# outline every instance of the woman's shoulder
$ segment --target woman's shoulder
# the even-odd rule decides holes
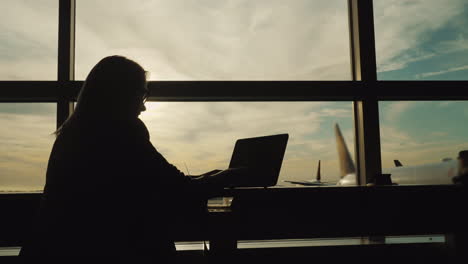
[[[114,138],[130,137],[143,140],[149,140],[149,132],[145,124],[138,118],[133,119],[125,119],[103,120],[87,120],[63,133],[58,136],[56,140],[63,141],[73,141],[82,139],[84,140],[88,139],[89,140],[96,139],[101,140],[105,138],[109,139]]]
[[[135,119],[125,120],[116,121],[115,126],[117,126],[112,129],[115,129],[114,133],[127,135],[135,138],[141,140],[149,140],[150,137],[149,132],[146,126],[143,121],[138,118]]]

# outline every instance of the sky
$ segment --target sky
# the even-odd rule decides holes
[[[93,65],[105,56],[119,54],[135,60],[150,72],[150,80],[350,80],[348,20],[346,0],[256,0],[148,0],[144,1],[116,0],[77,0],[76,37],[76,80],[83,80]],[[334,122],[340,125],[350,150],[354,150],[352,102],[150,102],[141,117],[149,129],[152,142],[165,157],[185,172],[185,163],[192,174],[227,167],[235,140],[239,138],[288,132],[290,137],[279,180],[313,180],[318,160],[322,160],[322,175],[324,180],[335,181],[340,178],[333,129]],[[468,3],[464,0],[374,0],[377,66],[379,80],[468,80]],[[393,167],[393,159],[399,159],[405,164],[418,165],[437,162],[446,157],[455,157],[459,151],[468,147],[468,102],[407,102],[380,102],[380,123],[383,167]],[[58,1],[44,0],[1,0],[0,8],[7,11],[0,19],[0,80],[56,80],[57,58]],[[50,103],[0,103],[0,190],[42,189],[48,158],[54,139],[51,134],[55,128],[55,105]]]

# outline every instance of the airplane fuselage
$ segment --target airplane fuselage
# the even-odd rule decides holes
[[[422,184],[427,185],[448,184],[452,184],[452,178],[458,174],[458,165],[456,160],[450,160],[438,163],[415,166],[406,166],[390,168],[385,168],[381,171],[385,174],[391,174],[392,182],[401,185],[420,185]],[[341,178],[336,185],[357,185],[356,173],[350,173]]]

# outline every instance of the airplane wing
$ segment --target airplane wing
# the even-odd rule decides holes
[[[327,186],[336,185],[336,183],[325,182],[313,181],[291,181],[285,180],[284,182],[306,186]]]

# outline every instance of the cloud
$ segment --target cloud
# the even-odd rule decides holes
[[[449,101],[444,101],[442,102],[441,102],[437,105],[440,107],[447,107],[451,106],[455,103],[457,102]]]
[[[376,48],[379,72],[403,69],[410,63],[430,58],[436,55],[437,51],[425,51],[421,47],[431,33],[441,28],[449,22],[452,22],[455,17],[463,12],[466,1],[462,0],[453,0],[448,3],[446,1],[432,0],[380,0],[374,2],[374,7],[376,38]],[[454,46],[446,45],[445,53],[450,51],[446,49],[458,49]]]
[[[138,61],[152,73],[151,78],[158,80],[218,79],[223,80],[239,79],[312,80],[350,80],[347,8],[345,1],[312,1],[303,0],[291,1],[286,5],[280,0],[270,1],[206,1],[189,0],[181,1],[142,1],[137,5],[130,1],[116,0],[110,5],[105,1],[79,0],[77,4],[76,65],[76,76],[83,80],[93,65],[104,56],[116,54],[126,55]],[[445,1],[429,0],[387,0],[375,2],[376,39],[379,71],[383,72],[405,68],[409,63],[427,59],[439,54],[467,48],[463,33],[455,40],[448,40],[437,44],[429,51],[418,48],[430,34],[450,22],[464,10],[465,0],[452,0],[449,5]],[[5,63],[0,64],[3,79],[56,79],[56,64],[58,7],[56,2],[43,0],[37,1],[2,1],[2,9],[9,10],[0,20],[0,59]],[[32,21],[41,21],[31,30]]]
[[[445,70],[433,72],[429,72],[416,75],[416,78],[420,79],[421,78],[425,78],[440,75],[453,72],[459,71],[468,70],[468,65],[463,65],[465,66],[456,67],[452,67]]]
[[[77,4],[76,64],[77,78],[83,79],[95,63],[106,55],[121,54],[135,59],[152,72],[152,78],[156,80],[234,79],[319,80],[350,80],[347,6],[345,1],[316,1],[298,0],[285,3],[279,0],[269,1],[215,1],[179,0],[140,1],[136,6],[132,1],[116,0],[109,6],[108,1],[80,0]],[[465,0],[452,0],[448,3],[436,0],[382,0],[374,2],[378,63],[380,72],[403,69],[410,63],[430,58],[438,54],[467,48],[465,36],[460,33],[457,39],[439,42],[430,51],[419,48],[430,34],[451,22],[464,10]],[[54,1],[41,0],[36,1],[12,0],[1,2],[2,8],[9,11],[0,18],[0,54],[1,64],[2,79],[56,79],[58,4]]]
[[[380,104],[382,109],[383,117],[383,121],[393,123],[397,122],[402,114],[407,113],[408,113],[411,108],[414,107],[417,102],[407,101],[400,101],[396,102],[388,102],[382,103]]]
[[[0,79],[5,80],[53,80],[57,78],[57,58],[58,14],[58,1],[39,0],[35,1],[19,0],[3,0],[0,4],[0,9],[5,10],[0,17]]]
[[[331,108],[326,108],[321,111],[321,113],[325,116],[338,118],[339,117],[349,117],[350,113],[351,107],[349,109]]]
[[[463,51],[468,49],[468,41],[462,33],[459,33],[457,38],[452,40],[440,41],[435,48],[438,53],[447,53],[454,52]],[[461,25],[464,26],[466,25]]]
[[[400,70],[407,67],[407,65],[411,63],[426,60],[434,57],[437,55],[434,53],[427,53],[420,51],[419,53],[415,54],[411,54],[407,53],[399,55],[398,58],[393,59],[389,59],[389,60],[378,65],[378,72],[384,72],[391,71]]]
[[[428,135],[431,137],[435,137],[433,138],[440,137],[444,137],[449,135],[449,133],[447,132],[437,131],[433,131],[435,132],[432,132]]]
[[[38,114],[40,113],[15,113],[2,111],[5,106],[12,109],[12,104],[1,104],[0,109],[0,140],[2,148],[2,152],[0,155],[0,172],[1,190],[39,190],[44,186],[47,161],[55,138],[51,134],[55,128],[55,113],[53,112]],[[48,107],[36,104],[27,104],[26,108],[35,106],[39,109]],[[14,104],[19,108],[25,104]]]
[[[83,1],[77,4],[77,77],[84,78],[91,66],[104,56],[116,53],[123,54],[135,59],[152,72],[152,77],[158,80],[191,79],[249,80],[268,79],[282,80],[295,79],[331,79],[335,80],[350,79],[347,9],[345,1],[310,1],[300,0],[288,2],[280,1],[215,1],[148,1],[138,6],[126,1],[114,1],[111,7],[103,1]]]

